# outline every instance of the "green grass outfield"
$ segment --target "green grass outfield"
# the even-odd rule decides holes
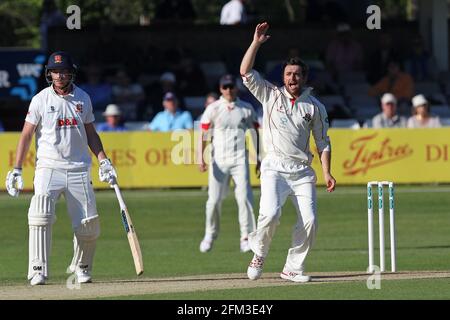
[[[221,232],[211,252],[203,254],[197,250],[204,231],[204,209],[208,192],[196,190],[141,190],[123,192],[140,241],[145,265],[145,277],[157,278],[194,275],[237,273],[245,274],[247,266],[253,254],[239,252],[239,232],[236,206],[232,191],[224,202],[221,223]],[[397,270],[450,270],[450,186],[401,186],[396,188]],[[355,187],[339,187],[335,193],[328,194],[319,186],[318,199],[318,214],[319,228],[315,245],[307,260],[307,271],[322,272],[349,271],[364,272],[367,266],[367,206],[365,186]],[[283,286],[253,289],[237,289],[183,293],[134,296],[127,298],[162,299],[306,299],[450,299],[448,287],[450,278],[438,279],[391,280],[382,282],[382,290],[368,290],[364,282],[326,283],[302,286]],[[117,201],[113,190],[96,192],[98,210],[101,217],[101,231],[94,263],[94,281],[101,281],[136,278],[129,248],[120,218]],[[32,194],[22,194],[18,199],[10,198],[4,192],[0,196],[0,209],[2,220],[0,224],[0,286],[26,285],[28,250],[27,211]],[[54,226],[53,243],[50,265],[51,283],[64,283],[67,278],[65,271],[72,257],[72,233],[64,202],[62,198],[57,204],[57,221]],[[280,272],[284,264],[295,219],[294,208],[288,199],[265,265],[265,272]],[[389,244],[388,214],[385,216],[386,244]],[[259,190],[255,190],[255,209],[259,208]],[[389,269],[389,250],[386,261]]]

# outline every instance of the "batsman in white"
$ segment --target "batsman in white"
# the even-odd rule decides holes
[[[240,252],[246,252],[250,251],[248,244],[248,234],[255,229],[255,221],[253,209],[253,195],[250,183],[248,153],[245,143],[245,134],[248,129],[253,129],[251,136],[258,151],[258,127],[257,116],[251,104],[243,101],[237,97],[238,92],[236,80],[232,75],[223,75],[220,80],[220,87],[221,97],[216,101],[208,105],[201,118],[202,137],[201,138],[199,171],[203,172],[208,169],[204,157],[207,135],[211,130],[212,136],[212,145],[211,160],[209,165],[208,198],[206,205],[206,224],[204,237],[200,244],[200,252],[207,252],[211,250],[214,240],[218,237],[222,202],[229,186],[229,179],[232,178],[235,184],[235,196],[238,208],[240,231]],[[259,171],[259,160],[255,169]]]
[[[313,156],[310,150],[309,143],[311,131],[316,143],[328,192],[333,192],[336,182],[330,172],[331,144],[327,135],[328,119],[325,108],[311,93],[312,88],[303,88],[307,78],[307,65],[299,58],[288,59],[283,69],[283,78],[284,86],[278,87],[264,80],[257,71],[252,70],[257,52],[261,45],[271,37],[266,34],[269,25],[265,22],[256,26],[253,40],[243,58],[240,69],[244,84],[263,105],[263,147],[266,154],[261,165],[261,191],[260,208],[256,231],[249,234],[249,245],[254,254],[247,271],[249,279],[255,280],[261,277],[264,261],[268,254],[270,245],[281,215],[281,209],[289,195],[292,199],[298,218],[293,230],[291,247],[288,252],[284,268],[280,276],[284,279],[296,282],[310,282],[310,277],[304,274],[304,265],[305,259],[313,243],[317,229],[316,210],[316,175],[311,166]]]
[[[99,175],[101,181],[111,183],[117,176],[114,168],[104,152],[102,144],[94,126],[94,117],[89,95],[73,83],[76,71],[76,66],[67,52],[56,52],[50,55],[45,71],[45,76],[49,86],[38,93],[31,101],[17,148],[14,170],[7,172],[6,187],[10,195],[16,197],[23,188],[22,166],[34,133],[36,133],[36,166],[34,180],[34,192],[28,212],[29,236],[29,262],[28,275],[31,285],[43,285],[49,277],[49,260],[51,249],[52,225],[55,221],[55,202],[64,193],[74,233],[74,256],[68,270],[74,272],[79,283],[91,282],[91,273],[96,243],[100,230],[99,221],[90,173],[91,159],[88,146],[100,162]]]

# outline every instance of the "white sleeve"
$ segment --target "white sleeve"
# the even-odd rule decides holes
[[[200,124],[202,130],[208,130],[211,126],[213,121],[212,116],[212,109],[213,104],[211,104],[207,106],[201,117]]]
[[[40,121],[42,117],[42,116],[39,111],[40,101],[36,96],[32,98],[25,120],[25,121],[30,123],[34,125],[37,125]]]
[[[255,97],[259,101],[263,104],[269,100],[271,92],[275,92],[274,91],[277,87],[262,78],[262,77],[256,70],[252,70],[246,74],[242,76],[243,83]]]
[[[95,121],[94,112],[93,114],[93,109],[92,105],[91,100],[88,96],[86,100],[87,104],[84,107],[85,111],[85,115],[83,120],[84,124],[86,124],[91,123]]]
[[[329,122],[327,113],[325,107],[320,103],[315,103],[316,111],[313,120],[313,124],[312,131],[317,148],[319,152],[326,151],[331,151],[331,147],[330,140],[328,134]]]

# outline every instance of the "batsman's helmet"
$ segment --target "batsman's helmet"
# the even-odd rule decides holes
[[[73,62],[71,56],[66,52],[62,51],[58,51],[53,53],[49,56],[47,64],[45,67],[45,74],[47,82],[50,84],[52,83],[52,79],[50,73],[51,70],[61,70],[66,69],[70,71],[71,77],[71,82],[73,82],[75,78],[75,74],[77,70],[77,66]]]

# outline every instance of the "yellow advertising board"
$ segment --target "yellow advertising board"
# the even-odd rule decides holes
[[[350,130],[337,129],[329,131],[332,142],[332,171],[338,183],[345,184],[353,184],[366,183],[373,180],[388,180],[397,183],[423,183],[450,182],[450,127],[440,129],[390,129],[376,130],[372,129]],[[314,165],[316,170],[320,167],[317,161]]]
[[[332,143],[332,172],[338,184],[364,184],[371,180],[389,180],[398,183],[450,183],[450,127],[441,129],[386,129],[382,130],[364,129],[358,130],[330,129],[329,133]],[[196,163],[195,146],[198,139],[197,132],[188,131],[169,133],[134,132],[120,133],[102,133],[101,136],[106,152],[118,171],[120,185],[125,188],[194,187],[207,186],[207,173],[200,173]],[[15,150],[19,137],[19,133],[1,133],[0,138],[0,177],[6,177],[6,172],[14,166]],[[25,189],[31,189],[34,170],[34,147],[32,147],[23,166],[24,171]],[[98,181],[98,161],[93,160],[92,174],[94,186],[98,188],[108,188],[107,184]],[[317,173],[319,185],[323,183],[319,159],[316,153],[313,166]],[[260,185],[254,171],[254,165],[251,165],[251,185]],[[3,182],[0,189],[6,189]]]

